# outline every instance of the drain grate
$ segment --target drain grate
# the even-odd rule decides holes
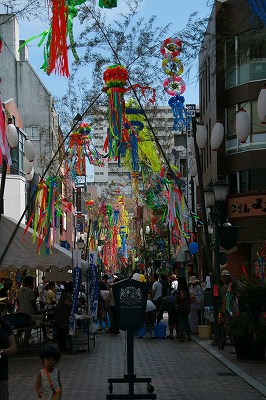
[[[237,375],[233,372],[217,372],[216,374],[219,376],[234,376]]]

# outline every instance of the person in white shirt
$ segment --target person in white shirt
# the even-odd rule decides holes
[[[175,274],[173,274],[170,276],[171,288],[172,289],[173,289],[177,291],[178,289],[178,282],[177,278]]]
[[[154,277],[155,281],[152,286],[152,300],[155,306],[157,311],[159,310],[162,299],[162,285],[159,281],[159,276],[156,272],[154,275]]]

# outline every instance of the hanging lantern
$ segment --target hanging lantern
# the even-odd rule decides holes
[[[197,167],[196,163],[194,163],[191,168],[190,170],[190,174],[193,178],[194,177],[197,175]]]
[[[236,117],[236,133],[238,138],[241,143],[245,143],[248,136],[250,132],[250,123],[248,115],[246,111],[242,108],[237,112]]]
[[[266,84],[265,87],[262,88],[259,94],[257,106],[258,115],[259,119],[262,124],[266,124]]]
[[[216,151],[220,146],[223,140],[224,134],[224,127],[222,123],[218,122],[216,122],[212,130],[211,135],[211,147],[213,151]]]
[[[12,148],[16,148],[18,145],[18,133],[16,128],[14,124],[10,123],[8,123],[7,130],[7,134],[6,134],[9,146]]]
[[[33,167],[33,162],[28,161],[28,160],[25,156],[24,159],[24,169],[27,175],[28,174],[31,172],[31,171]]]
[[[203,124],[199,124],[197,125],[196,134],[196,141],[199,148],[202,149],[206,146],[207,142],[207,130],[205,125]]]
[[[28,161],[33,162],[35,157],[35,152],[34,147],[32,143],[29,139],[26,139],[24,143],[24,147],[25,157],[26,157]]]
[[[26,173],[26,180],[30,182],[31,181],[32,181],[34,174],[34,166],[32,166],[32,168],[30,172],[28,173]]]

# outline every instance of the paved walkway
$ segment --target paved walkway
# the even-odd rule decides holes
[[[210,345],[210,340],[203,340],[195,337],[191,342],[181,343],[175,340],[163,339],[145,339],[134,337],[134,371],[138,377],[150,377],[158,400],[204,400],[208,398],[214,400],[263,400],[266,396],[266,362],[249,363],[237,360],[230,347],[220,352]],[[62,400],[104,400],[109,393],[108,386],[108,378],[122,378],[126,372],[126,333],[122,331],[120,335],[98,334],[96,338],[96,347],[90,340],[90,352],[80,351],[75,354],[64,352],[58,366],[61,373],[63,388],[63,395]],[[29,347],[10,359],[10,378],[9,382],[10,394],[10,400],[26,400],[37,399],[34,389],[34,383],[35,377],[41,365],[37,349]],[[113,393],[128,393],[128,385],[123,384],[114,384]],[[135,387],[135,393],[147,393],[146,384],[138,383]]]

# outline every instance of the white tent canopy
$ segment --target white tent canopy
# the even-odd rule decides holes
[[[16,233],[0,265],[0,269],[14,270],[15,269],[33,269],[57,271],[58,270],[67,270],[72,269],[72,252],[67,250],[56,244],[52,248],[52,254],[43,256],[37,254],[37,241],[33,244],[33,231],[30,227],[24,236],[24,231],[26,227],[24,224],[20,224]],[[2,215],[0,223],[0,255],[2,255],[14,231],[17,224],[15,220]],[[86,261],[82,261],[82,269],[86,269],[87,265]]]

